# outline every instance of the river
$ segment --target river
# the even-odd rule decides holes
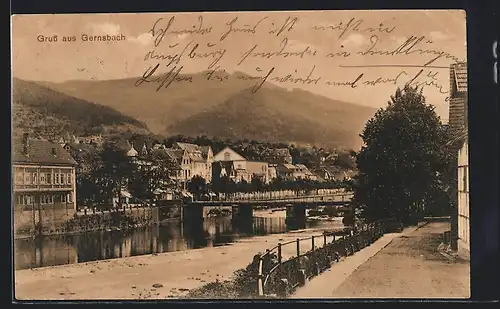
[[[337,221],[305,221],[301,227],[286,226],[284,213],[277,212],[273,214],[264,213],[259,216],[255,216],[246,223],[238,223],[232,222],[231,217],[207,218],[200,224],[193,225],[179,221],[173,221],[150,227],[138,228],[128,232],[118,231],[111,231],[93,232],[63,236],[48,236],[38,239],[19,239],[14,241],[14,265],[16,270],[78,263],[134,256],[212,247],[230,244],[236,242],[241,239],[267,235],[285,233],[293,230],[325,227],[342,228],[342,223]]]

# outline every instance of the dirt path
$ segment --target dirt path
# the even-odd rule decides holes
[[[314,229],[251,238],[242,240],[230,245],[210,248],[141,256],[77,264],[40,268],[32,270],[19,270],[15,272],[15,294],[17,299],[29,300],[94,299],[155,299],[176,298],[186,294],[188,290],[199,287],[206,283],[221,280],[229,279],[233,272],[248,265],[252,260],[254,255],[280,243],[321,233],[322,229]],[[295,244],[288,246],[283,246],[283,252],[285,258],[294,254],[296,249]],[[300,250],[310,250],[311,242],[302,242]],[[318,241],[315,246],[321,246],[322,242]]]
[[[297,298],[318,297],[325,298],[470,298],[470,267],[468,261],[452,261],[440,254],[437,250],[442,238],[442,233],[450,228],[448,223],[434,222],[395,238],[385,247],[354,270],[348,265],[340,263],[335,267],[310,281],[292,297]],[[366,254],[368,247],[356,254]],[[344,278],[342,274],[352,271],[352,273]],[[353,259],[356,255],[345,260]]]

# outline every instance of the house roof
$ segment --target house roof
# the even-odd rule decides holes
[[[27,148],[27,154],[24,153],[24,147],[22,139],[16,139],[12,141],[12,159],[14,163],[41,164],[70,165],[77,165],[77,163],[71,155],[59,144],[55,142],[36,139],[29,139],[29,145]]]
[[[187,150],[188,152],[192,152],[200,150],[198,145],[188,143],[184,143],[178,142],[176,143],[179,148],[183,150]]]
[[[238,156],[241,157],[242,160],[247,160],[247,158],[228,146],[227,146],[215,155],[215,156],[219,156],[222,153],[228,152],[232,152]]]
[[[295,170],[295,166],[292,164],[278,164],[277,166],[277,170],[281,172],[284,170],[287,172],[293,172]]]
[[[129,157],[134,157],[138,155],[138,151],[135,149],[133,145],[132,145],[130,149],[127,151],[126,155]]]
[[[465,141],[467,138],[468,140],[468,131],[466,127],[461,127],[463,128],[459,129],[447,143],[448,147],[449,146],[453,144]]]
[[[188,157],[195,162],[205,162],[205,160],[202,155],[201,152],[188,152]]]
[[[452,75],[453,78],[458,92],[467,92],[467,65],[464,61],[460,63],[456,63],[452,65],[453,74]]]
[[[183,150],[170,148],[167,148],[164,150],[166,154],[178,164],[180,164],[181,163],[184,152]]]

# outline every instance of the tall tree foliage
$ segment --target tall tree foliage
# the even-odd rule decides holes
[[[431,203],[435,206],[437,200],[444,204],[440,207],[445,207],[442,196],[446,196],[450,162],[450,154],[446,148],[447,136],[445,128],[436,114],[433,107],[427,104],[421,89],[406,86],[403,90],[398,88],[385,109],[378,110],[373,118],[368,121],[361,135],[365,145],[357,155],[356,161],[359,173],[354,180],[353,186],[355,193],[353,202],[355,206],[361,209],[362,216],[369,221],[389,217],[396,218],[404,222],[409,222],[413,215],[422,214]]]
[[[113,197],[118,198],[118,206],[121,207],[122,205],[121,193],[122,189],[127,189],[128,184],[134,172],[135,168],[134,164],[121,148],[117,145],[117,141],[109,141],[104,144],[99,157],[99,163],[97,167],[94,171],[94,178],[100,190],[100,196],[109,203]]]
[[[196,175],[192,177],[192,179],[188,182],[187,187],[188,191],[194,195],[196,199],[200,199],[201,195],[208,194],[208,186],[206,180],[202,177],[198,175]]]
[[[160,151],[150,151],[147,153],[139,156],[135,168],[133,168],[133,173],[128,182],[128,187],[134,197],[143,200],[150,201],[156,199],[155,192],[157,190],[165,190],[175,186],[173,179],[177,170],[176,169],[173,161],[169,159],[163,151],[159,150]]]

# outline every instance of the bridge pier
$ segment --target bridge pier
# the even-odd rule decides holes
[[[235,230],[237,230],[243,234],[251,234],[253,231],[253,209],[252,205],[248,204],[240,204],[238,205],[232,205],[232,222]]]
[[[291,229],[301,229],[305,228],[306,216],[306,206],[307,205],[298,203],[296,204],[287,204],[286,207],[286,217],[285,221],[287,225]]]
[[[204,221],[203,220],[203,210],[204,206],[200,204],[191,203],[184,206],[182,206],[181,219],[183,221],[191,222],[195,223]]]
[[[232,219],[235,220],[240,220],[244,219],[253,218],[253,209],[251,205],[247,204],[242,204],[238,205],[232,205]]]

